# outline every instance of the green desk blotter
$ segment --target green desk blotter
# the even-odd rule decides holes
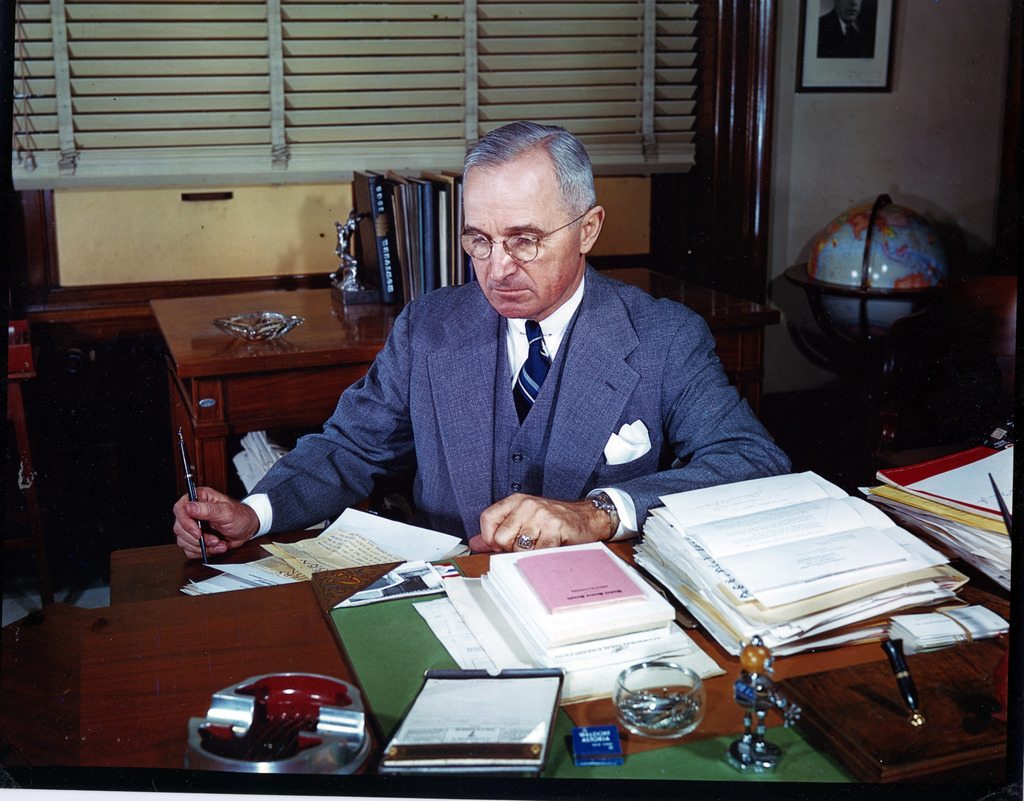
[[[458,669],[456,664],[412,605],[431,598],[393,600],[361,607],[331,611],[331,617],[385,739],[393,734],[422,684],[425,669]],[[811,746],[798,732],[780,727],[770,729],[769,739],[784,750],[779,768],[772,774],[744,775],[732,768],[725,760],[726,749],[735,737],[698,740],[699,732],[673,745],[626,755],[623,766],[575,767],[571,747],[572,722],[563,708],[557,716],[552,753],[542,777],[554,779],[579,779],[583,778],[716,781],[847,782],[852,779],[836,760]],[[737,706],[737,723],[743,719]]]

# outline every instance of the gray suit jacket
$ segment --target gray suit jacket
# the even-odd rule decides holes
[[[584,298],[560,356],[565,359],[544,467],[544,497],[575,501],[596,487],[617,487],[633,497],[640,523],[659,495],[789,471],[789,462],[724,377],[707,324],[690,309],[669,300],[656,300],[641,291],[587,268]],[[253,490],[267,494],[273,508],[273,531],[290,530],[332,517],[369,495],[376,478],[416,469],[413,493],[420,524],[466,538],[479,532],[479,514],[497,499],[492,497],[493,419],[495,381],[512,386],[507,364],[497,364],[505,322],[489,304],[477,283],[432,292],[404,308],[385,346],[365,378],[344,392],[322,433],[305,437]],[[631,463],[609,466],[602,454],[612,432],[641,419],[650,433],[652,450]]]

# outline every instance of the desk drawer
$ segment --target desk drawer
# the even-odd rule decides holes
[[[268,428],[318,425],[324,422],[334,410],[341,392],[366,374],[370,363],[324,368],[315,368],[277,373],[230,376],[220,379],[222,396],[220,421],[226,422],[232,434]],[[200,421],[206,420],[206,409],[200,409]]]

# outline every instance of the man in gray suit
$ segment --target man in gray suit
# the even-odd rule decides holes
[[[240,503],[208,488],[199,488],[197,503],[183,498],[174,506],[177,541],[189,557],[199,556],[199,520],[210,521],[205,538],[209,553],[220,554],[262,533],[298,529],[332,517],[369,495],[377,479],[412,471],[416,523],[466,538],[474,551],[508,551],[625,537],[635,534],[659,495],[788,471],[790,464],[725,378],[705,321],[687,308],[598,274],[585,261],[602,228],[605,212],[596,202],[590,161],[580,141],[562,128],[519,122],[489,133],[470,152],[465,162],[463,246],[472,259],[478,281],[429,293],[406,306],[366,377],[344,392],[322,433],[304,437]]]

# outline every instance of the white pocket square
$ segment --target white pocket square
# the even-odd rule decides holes
[[[618,433],[613,433],[605,447],[604,452],[607,465],[615,465],[627,463],[636,460],[648,452],[651,448],[651,442],[648,430],[640,419],[631,424],[624,424]]]

